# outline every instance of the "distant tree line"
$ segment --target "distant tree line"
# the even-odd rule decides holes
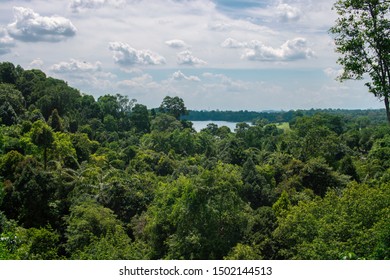
[[[205,110],[189,110],[187,115],[182,118],[191,121],[217,121],[240,122],[255,122],[259,120],[266,120],[272,123],[290,122],[297,117],[306,116],[312,116],[318,113],[322,113],[338,115],[348,118],[357,118],[368,117],[373,123],[381,123],[386,121],[385,109],[313,109],[308,110],[300,110],[278,111],[266,111],[260,112],[243,110],[235,111],[227,111],[213,110],[209,111]]]

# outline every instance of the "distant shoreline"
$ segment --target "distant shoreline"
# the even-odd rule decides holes
[[[376,123],[381,122],[386,122],[386,115],[384,109],[312,109],[308,110],[273,111],[269,110],[260,112],[243,110],[237,111],[233,111],[227,110],[223,111],[217,110],[189,110],[188,115],[182,116],[182,120],[195,121],[215,121],[238,122],[251,122],[263,119],[273,123],[285,122],[289,122],[295,118],[301,116],[311,116],[320,113],[332,114],[347,118],[369,117],[371,121]]]

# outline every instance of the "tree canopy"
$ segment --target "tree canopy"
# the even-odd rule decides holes
[[[51,78],[40,70],[26,70],[8,63],[0,63],[0,222],[0,259],[273,259],[390,259],[390,185],[390,126],[380,116],[384,110],[373,111],[312,110],[284,112],[256,115],[251,124],[245,122],[237,123],[234,130],[212,123],[198,132],[193,129],[191,121],[182,119],[187,110],[181,97],[165,97],[160,108],[151,109],[126,96],[106,94],[96,99],[68,86],[64,81]],[[252,116],[251,112],[202,112],[206,117],[224,114],[226,118]]]

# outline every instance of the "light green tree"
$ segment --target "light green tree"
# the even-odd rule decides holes
[[[389,223],[390,191],[388,184],[370,187],[366,185],[353,182],[339,194],[335,191],[329,191],[324,198],[317,197],[313,200],[301,201],[298,205],[290,207],[284,215],[278,217],[278,226],[273,233],[274,241],[278,243],[277,257],[291,259],[386,259],[390,257],[388,248],[389,242]]]
[[[73,259],[127,259],[131,258],[130,251],[130,239],[126,234],[120,221],[118,221],[112,210],[106,208],[91,200],[87,200],[77,205],[74,205],[70,210],[70,215],[67,221],[68,226],[66,230],[67,243],[66,244],[66,249]]]
[[[221,259],[228,254],[232,247],[239,243],[249,228],[248,216],[251,211],[250,207],[239,197],[239,192],[242,185],[240,173],[233,165],[219,163],[213,171],[206,170],[192,179],[182,176],[170,184],[160,184],[154,201],[148,211],[148,223],[146,227],[146,233],[151,247],[155,248],[154,257],[158,258],[181,259]]]

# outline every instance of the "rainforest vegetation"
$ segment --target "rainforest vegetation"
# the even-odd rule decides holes
[[[193,131],[190,119],[200,111],[183,118],[188,112],[182,98],[166,96],[158,108],[149,108],[123,95],[109,94],[97,98],[81,93],[63,81],[49,77],[40,70],[27,70],[4,61],[0,66],[0,259],[277,259],[390,259],[390,130],[384,111],[310,110],[254,114],[253,125],[238,123],[235,130],[211,124],[199,132]]]

